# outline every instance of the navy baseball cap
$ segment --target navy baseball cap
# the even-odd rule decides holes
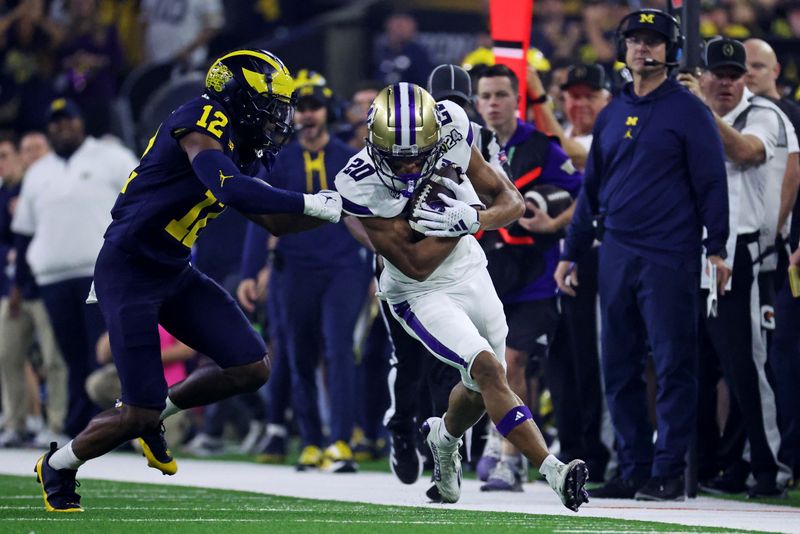
[[[653,9],[643,9],[628,15],[624,21],[621,33],[625,37],[636,31],[650,31],[662,35],[667,42],[673,42],[676,30],[675,25],[671,17],[662,11]]]
[[[705,58],[706,68],[711,71],[726,67],[732,68],[742,73],[747,72],[746,61],[746,52],[744,46],[740,41],[724,37],[719,37],[713,39],[706,43],[705,54]]]
[[[436,67],[431,73],[428,80],[428,91],[436,101],[453,98],[459,99],[466,103],[471,100],[472,90],[472,84],[471,79],[467,71],[458,65],[448,64],[444,64]]]
[[[321,106],[326,106],[333,99],[333,93],[331,89],[323,85],[310,83],[297,87],[295,90],[295,96],[299,105],[303,101],[309,101],[317,104]]]
[[[599,65],[576,64],[569,67],[566,82],[560,86],[563,91],[577,85],[584,85],[594,90],[607,89],[607,83],[604,69]]]
[[[61,97],[62,98],[57,98],[51,102],[47,110],[46,117],[46,121],[49,123],[62,118],[82,118],[83,116],[79,106],[73,101],[69,99]]]

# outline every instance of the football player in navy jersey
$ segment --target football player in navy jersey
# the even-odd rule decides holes
[[[340,219],[341,199],[334,190],[307,194],[274,188],[265,181],[267,170],[261,161],[271,161],[291,134],[294,108],[293,80],[284,64],[275,56],[263,50],[236,50],[216,60],[207,73],[205,94],[191,100],[172,113],[149,141],[138,167],[130,174],[113,209],[104,244],[96,263],[94,282],[96,298],[107,324],[113,356],[121,379],[122,397],[115,408],[97,415],[76,438],[57,450],[56,443],[36,464],[37,477],[42,486],[47,511],[82,511],[75,481],[76,469],[86,461],[101,455],[138,436],[149,465],[169,475],[178,471],[164,440],[161,420],[183,409],[215,402],[233,395],[258,390],[270,376],[270,365],[265,345],[228,293],[190,264],[190,251],[200,231],[229,205],[275,234],[308,229]],[[219,365],[204,367],[167,390],[160,358],[158,324],[183,342],[214,360]]]

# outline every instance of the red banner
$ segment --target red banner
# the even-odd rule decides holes
[[[521,117],[525,118],[527,87],[526,79],[527,75],[527,54],[530,44],[531,25],[533,13],[533,0],[490,0],[490,19],[491,35],[494,42],[493,49],[496,63],[507,65],[518,76],[520,84],[519,91],[521,97],[519,112]]]

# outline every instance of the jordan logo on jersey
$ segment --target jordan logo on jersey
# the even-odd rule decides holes
[[[225,180],[233,177],[233,175],[224,175],[222,171],[222,170],[219,171],[220,177],[220,187],[224,187],[224,182]]]

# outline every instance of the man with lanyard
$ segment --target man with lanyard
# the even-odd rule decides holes
[[[328,472],[355,472],[357,468],[349,443],[353,431],[357,397],[352,333],[366,297],[371,275],[372,257],[350,234],[343,222],[280,238],[275,246],[269,290],[277,295],[279,317],[269,317],[269,321],[283,327],[286,340],[286,355],[290,371],[291,391],[286,390],[286,370],[282,368],[284,383],[270,387],[271,404],[285,405],[282,396],[290,396],[303,448],[295,466],[298,470],[319,469]],[[270,176],[271,184],[282,189],[310,194],[333,187],[333,177],[357,151],[329,133],[328,125],[333,92],[322,83],[305,83],[296,88],[297,108],[294,116],[296,136],[277,157]],[[268,235],[258,226],[252,223],[248,229],[244,255],[251,259],[255,269],[247,269],[252,277],[266,264]],[[315,378],[321,355],[325,363],[327,389],[330,399],[330,434],[324,438],[318,403],[319,392]],[[270,425],[281,425],[282,415],[270,410]]]

